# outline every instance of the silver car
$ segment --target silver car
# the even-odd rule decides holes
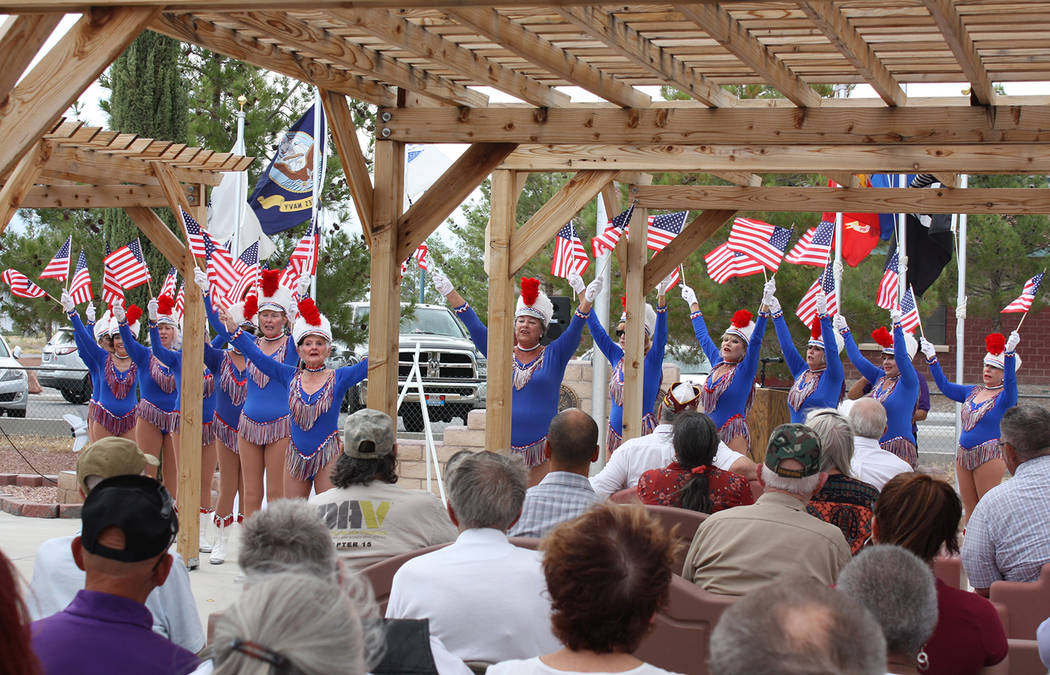
[[[0,415],[4,412],[11,417],[25,417],[28,400],[28,379],[27,374],[16,359],[15,355],[20,353],[20,347],[13,354],[4,338],[0,335]]]
[[[85,365],[80,356],[73,335],[73,328],[63,327],[57,330],[41,351],[41,365],[37,372],[37,378],[40,386],[58,389],[66,401],[79,405],[89,400],[92,389],[92,383]]]

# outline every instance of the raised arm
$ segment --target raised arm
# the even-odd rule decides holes
[[[570,323],[558,338],[548,344],[545,354],[549,354],[552,359],[558,364],[560,368],[564,368],[575,353],[581,340],[583,327],[587,320],[587,315],[581,314],[583,305],[581,302],[581,308],[575,311]]]
[[[752,383],[757,372],[762,343],[767,325],[768,314],[764,312],[760,312],[755,322],[755,326],[748,344],[747,350],[743,361],[741,365],[742,372],[749,384]]]
[[[941,392],[950,399],[959,402],[963,402],[972,390],[972,386],[957,384],[950,382],[945,375],[938,360],[935,356],[932,360],[927,357],[927,363],[934,381]]]
[[[841,384],[844,379],[844,369],[840,354],[834,341],[824,337],[825,349],[825,360],[828,376],[833,380]],[[823,336],[835,336],[832,319],[827,313],[820,317],[821,330]]]
[[[776,334],[786,363],[793,377],[796,378],[808,369],[806,362],[801,356],[794,344],[793,339],[782,312],[779,312],[773,315],[773,321]]]
[[[71,321],[74,333],[74,340],[82,359],[88,367],[97,366],[105,360],[107,352],[96,343],[91,332],[82,322],[78,313],[74,311],[68,315]]]
[[[221,366],[225,351],[214,346],[212,342],[204,342],[204,363],[212,373],[217,375]]]
[[[346,365],[336,369],[335,392],[334,390],[335,400],[341,401],[347,390],[367,377],[368,372],[368,360],[367,357],[356,364]]]
[[[471,307],[464,302],[458,306],[454,306],[453,309],[457,316],[467,329],[473,342],[479,351],[487,357],[488,335],[486,326],[480,320]]]
[[[221,340],[220,345],[226,343],[231,342],[232,339],[225,325],[218,316],[213,307],[208,293],[204,293],[204,302],[209,323],[217,334],[215,340]],[[220,346],[213,343],[213,346]]]
[[[619,345],[611,339],[608,333],[594,313],[593,312],[588,315],[587,324],[593,338],[595,346],[601,351],[610,364],[614,365],[620,361],[623,357],[623,352]]]
[[[856,344],[849,329],[846,328],[839,331],[845,342],[845,348],[848,356],[851,362],[865,379],[873,383],[877,381],[885,372],[862,355]]]
[[[265,375],[284,384],[289,385],[296,372],[297,368],[277,361],[260,350],[256,344],[253,336],[242,331],[238,331],[232,339],[232,344]]]
[[[140,344],[130,330],[130,328],[125,317],[125,320],[119,322],[119,329],[125,349],[135,362],[142,363],[148,362],[152,353],[150,349]]]
[[[904,332],[901,324],[897,321],[894,326],[894,359],[901,374],[901,381],[918,393],[918,375],[912,362],[912,358],[908,353],[907,344],[904,337]]]
[[[167,349],[162,345],[157,324],[151,322],[150,329],[151,346],[154,354],[160,361],[173,370],[177,369],[181,369],[181,352]]]
[[[666,306],[665,300],[662,304],[658,303],[656,310],[656,323],[651,347],[645,357],[645,368],[661,368],[665,355],[668,333],[668,328]]]

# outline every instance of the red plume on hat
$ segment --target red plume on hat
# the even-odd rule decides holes
[[[165,293],[158,297],[157,301],[158,307],[158,313],[164,315],[171,315],[175,302],[170,294]]]
[[[251,293],[246,296],[244,303],[244,316],[246,321],[251,321],[254,317],[258,310],[258,295],[255,293]]]
[[[271,297],[278,291],[282,270],[263,270],[261,273],[261,286],[264,296]]]
[[[524,303],[530,307],[535,303],[539,296],[540,281],[536,278],[522,278],[520,283],[521,289],[521,296]]]
[[[731,322],[734,327],[739,328],[744,328],[749,325],[753,317],[752,313],[747,310],[738,310],[733,314]]]
[[[993,355],[997,356],[1003,353],[1005,349],[1005,338],[1002,334],[994,333],[986,336],[985,341],[987,351]]]
[[[626,310],[626,295],[622,295],[620,299],[624,310]]]
[[[811,337],[814,339],[821,339],[822,329],[819,320],[815,318],[811,326]]]
[[[321,315],[313,299],[308,297],[299,300],[297,304],[300,315],[308,325],[318,327],[322,325]]]
[[[884,348],[889,348],[893,346],[893,338],[885,326],[883,326],[872,332],[872,336],[875,341]]]
[[[132,324],[139,320],[142,314],[142,309],[136,305],[132,304],[126,308],[126,317],[127,323]]]

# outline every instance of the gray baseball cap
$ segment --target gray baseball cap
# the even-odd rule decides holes
[[[367,408],[358,411],[347,417],[344,426],[344,453],[352,459],[377,459],[392,453],[395,442],[395,427],[392,419],[385,413],[372,409]]]

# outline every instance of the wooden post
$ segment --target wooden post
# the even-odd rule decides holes
[[[631,218],[626,257],[626,330],[627,342],[624,359],[624,396],[622,438],[626,440],[640,435],[644,357],[644,306],[646,290],[644,286],[644,270],[646,262],[647,216],[647,209],[636,206]],[[651,176],[645,175],[638,178],[641,184],[651,184]]]
[[[487,385],[485,446],[489,451],[506,453],[510,452],[512,408],[512,374],[515,285],[510,271],[511,239],[515,229],[515,213],[519,193],[514,171],[498,170],[493,173],[488,243],[489,267],[488,338],[487,354],[489,363]]]
[[[397,224],[402,212],[405,162],[404,143],[380,140],[376,142],[375,157],[375,182],[372,211],[374,220],[369,229],[372,233],[369,335],[369,357],[367,403],[368,407],[385,412],[396,420],[400,303],[400,262],[397,258],[398,230]]]

